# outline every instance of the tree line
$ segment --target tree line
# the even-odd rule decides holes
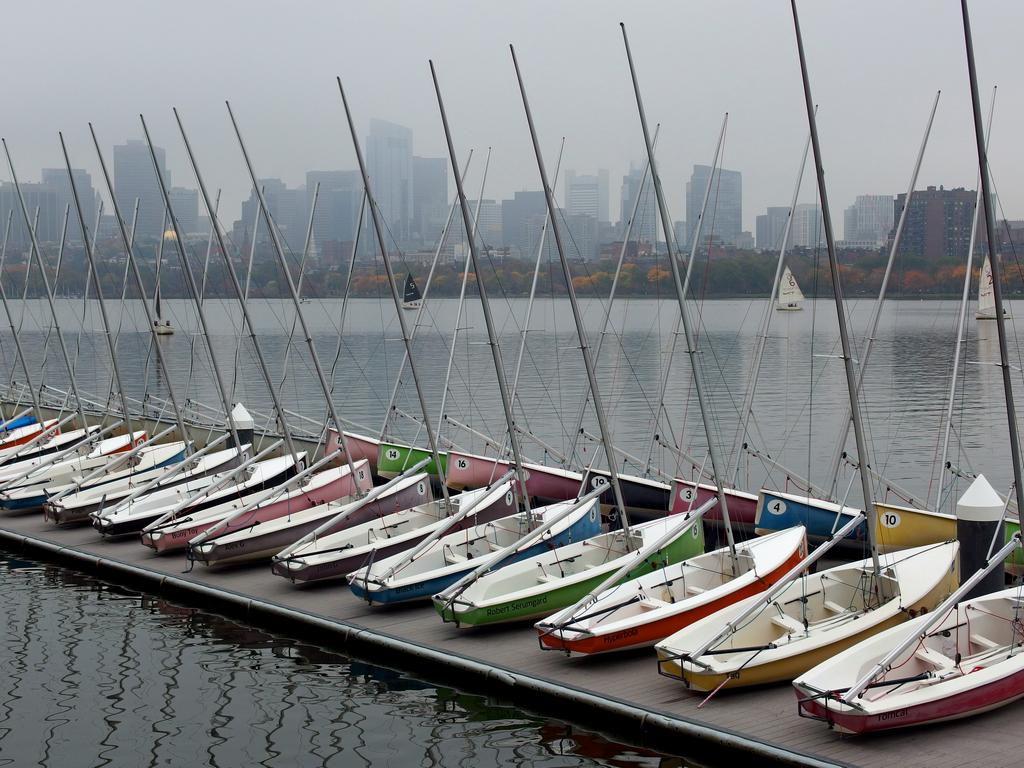
[[[767,297],[770,292],[778,255],[765,251],[716,251],[694,260],[689,295],[702,298]],[[895,262],[888,292],[892,297],[959,297],[966,268],[960,256],[930,262],[912,255],[900,255]],[[616,294],[623,297],[665,298],[674,296],[673,278],[666,254],[626,259],[620,275]],[[844,293],[849,296],[866,296],[878,293],[888,256],[882,252],[848,251],[840,253]],[[512,297],[529,296],[535,261],[506,257],[484,257],[484,281],[490,293]],[[787,256],[787,263],[807,297],[831,297],[831,278],[824,250],[797,249]],[[347,268],[312,261],[306,266],[301,283],[303,298],[339,298],[344,296],[348,279]],[[608,297],[614,279],[616,259],[572,262],[573,286],[581,296]],[[65,253],[59,277],[54,281],[55,258],[47,258],[51,284],[58,295],[81,297],[88,266],[81,249],[68,249]],[[276,260],[261,252],[253,265],[249,296],[257,298],[288,298],[287,288]],[[8,254],[2,277],[8,297],[21,297],[29,274],[28,297],[42,297],[44,289],[37,267],[29,270],[25,254]],[[383,265],[377,259],[357,263],[352,274],[350,295],[357,297],[390,297]],[[114,248],[100,251],[99,279],[105,298],[121,297],[126,264],[123,255]],[[435,297],[458,297],[463,279],[462,264],[450,262],[437,265],[428,291]],[[166,298],[184,298],[189,294],[176,256],[165,253],[160,276],[161,294]],[[205,273],[205,295],[212,298],[230,298],[234,296],[222,259],[215,251]],[[568,292],[557,260],[543,263],[537,289],[538,296],[564,296]],[[1010,296],[1024,296],[1024,271],[1015,253],[1003,256],[1003,290]],[[430,265],[407,262],[398,254],[392,257],[400,289],[409,271],[424,291]],[[155,277],[153,248],[139,248],[139,263],[148,295],[152,296]],[[188,257],[198,283],[203,280],[205,253],[201,257],[193,253]],[[234,264],[243,283],[246,279],[246,264],[236,256]],[[129,278],[126,296],[138,298],[133,278]],[[475,274],[469,273],[467,292],[476,294]],[[975,257],[972,280],[976,286],[981,260]],[[297,259],[291,265],[294,281],[300,279]]]

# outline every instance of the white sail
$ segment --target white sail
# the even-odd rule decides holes
[[[797,310],[801,309],[800,302],[804,301],[804,296],[788,265],[781,276],[778,294],[777,309],[782,310]]]
[[[977,319],[996,319],[991,265],[987,256],[984,260],[978,288],[978,306],[976,315]]]

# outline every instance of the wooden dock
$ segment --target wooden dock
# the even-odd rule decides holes
[[[711,765],[753,758],[759,764],[962,767],[1012,765],[1020,762],[1016,731],[1020,704],[964,721],[864,738],[841,737],[822,724],[797,717],[794,692],[787,686],[721,693],[702,709],[696,708],[701,698],[657,673],[652,651],[583,659],[540,650],[532,627],[517,627],[459,630],[441,622],[431,607],[371,608],[354,598],[343,585],[302,590],[269,573],[269,565],[213,572],[200,565],[187,574],[183,556],[160,557],[134,540],[105,541],[90,527],[59,529],[33,514],[0,518],[0,547],[66,565],[198,607],[228,614],[275,631],[301,637],[348,654],[466,690],[488,693],[635,743]]]

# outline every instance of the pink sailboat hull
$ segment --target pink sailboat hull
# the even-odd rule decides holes
[[[472,454],[449,451],[446,482],[449,487],[460,491],[484,487],[493,482],[510,470],[510,464],[506,461]],[[529,496],[546,503],[551,503],[575,498],[579,492],[582,479],[581,473],[533,464],[526,464],[527,476],[526,491]]]
[[[672,484],[671,499],[669,509],[670,514],[684,513],[690,509],[696,509],[705,502],[718,496],[716,488],[712,485],[676,478]],[[725,488],[725,494],[731,523],[736,526],[748,526],[752,529],[755,521],[758,496],[734,489]],[[721,509],[716,505],[705,515],[704,520],[722,522]]]
[[[799,712],[818,719],[824,719],[842,732],[860,734],[969,717],[1000,707],[1024,697],[1024,672],[1019,672],[994,682],[939,699],[893,711],[870,714],[838,711],[834,708],[830,709],[821,699],[812,699],[797,690]]]
[[[348,496],[354,495],[359,491],[367,491],[373,486],[367,464],[356,463],[356,478],[346,471],[343,475],[336,470],[329,470],[313,475],[308,484],[291,490],[285,494],[253,509],[230,524],[225,529],[225,533],[247,527],[259,522],[265,522]],[[218,517],[198,521],[192,525],[178,527],[169,533],[158,538],[143,535],[143,543],[160,553],[186,549],[190,540],[218,523]],[[183,511],[182,516],[187,515],[187,511]]]
[[[377,460],[379,449],[379,441],[373,438],[346,431],[345,436],[348,447],[351,452],[353,462],[364,460],[368,462],[372,472],[376,475],[377,467]],[[325,453],[329,454],[339,449],[339,438],[337,430],[329,430]]]

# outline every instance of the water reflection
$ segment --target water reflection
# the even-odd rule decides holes
[[[486,698],[436,686],[320,648],[105,583],[73,571],[46,566],[0,553],[0,583],[6,595],[0,661],[8,675],[0,691],[0,765],[107,766],[207,765],[222,768],[234,766],[355,765],[495,766],[512,765],[589,766],[683,766],[683,761],[611,741],[601,735],[533,715]]]
[[[864,384],[864,407],[875,467],[917,496],[934,498],[958,307],[955,301],[889,301],[883,313]],[[774,316],[754,404],[753,444],[814,481],[826,485],[847,400],[844,375],[837,359],[838,339],[834,308],[830,300],[808,300],[803,311]],[[675,301],[629,300],[617,302],[599,361],[599,375],[616,445],[643,460],[649,455],[664,367],[672,348],[678,311]],[[568,449],[587,384],[567,301],[546,299],[536,302],[519,388],[519,424],[564,454]],[[377,434],[404,351],[390,302],[359,298],[351,303],[335,380],[335,401],[342,415]],[[998,489],[1010,483],[1002,388],[998,372],[994,324],[970,321],[954,420],[953,463],[984,472]],[[700,344],[713,412],[713,436],[725,455],[731,453],[764,301],[718,300],[700,306]],[[470,301],[456,354],[447,407],[448,415],[480,432],[501,436],[505,428],[478,302]],[[212,405],[218,400],[202,340],[195,342],[196,322],[186,301],[165,302],[178,333],[163,340],[179,396]],[[247,343],[242,344],[237,378],[232,375],[239,323],[236,303],[211,299],[207,304],[216,352],[226,376],[249,406],[269,413],[270,401]],[[457,300],[432,300],[414,342],[427,402],[439,408]],[[684,353],[679,349],[670,375],[660,432],[673,434],[700,462],[708,451]],[[125,386],[136,396],[166,391],[166,383],[156,377],[142,305],[129,301],[119,349]],[[281,393],[285,406],[322,422],[325,408],[307,351],[301,343],[292,347]],[[91,306],[82,338],[67,334],[83,359],[78,371],[79,387],[87,393],[107,393],[110,373],[97,311]],[[254,300],[251,307],[267,359],[283,364],[292,315],[289,302]],[[341,301],[323,300],[303,305],[324,365],[333,363]],[[527,301],[492,302],[507,369],[513,368]],[[41,368],[48,312],[41,302],[14,303],[16,316],[26,311],[25,346],[33,370]],[[859,299],[848,306],[858,360],[874,302]],[[51,340],[46,358],[46,380],[57,387],[67,380],[56,344]],[[753,490],[772,475],[766,465],[745,460],[741,479]],[[483,451],[484,443],[469,433],[447,425],[445,434],[468,450]],[[392,426],[407,440],[426,441],[417,423],[399,416]],[[661,446],[653,451],[653,462],[669,472],[680,466],[673,452]],[[81,302],[60,302],[65,328],[78,327]],[[602,305],[585,301],[585,319],[593,335],[603,320]],[[410,385],[401,388],[398,408],[418,416],[420,408]],[[548,459],[543,446],[524,437],[524,452],[536,461]],[[0,348],[5,376],[15,364],[11,344]],[[588,462],[597,446],[587,443],[581,460]],[[1015,335],[1010,337],[1011,356],[1020,358]],[[589,409],[583,426],[598,431]],[[1017,387],[1019,402],[1024,406],[1024,389]]]

